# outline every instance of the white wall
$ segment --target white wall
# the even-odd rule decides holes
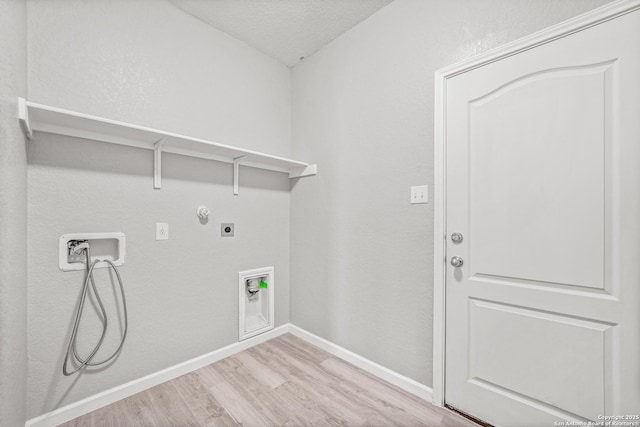
[[[0,310],[0,425],[4,427],[24,426],[26,409],[27,331],[27,319],[26,302],[27,298],[26,229],[27,194],[26,189],[27,171],[24,139],[17,120],[17,97],[26,95],[26,4],[24,0],[0,0],[0,86]]]
[[[317,161],[320,173],[316,179],[298,181],[292,193],[291,219],[291,322],[426,385],[432,385],[433,205],[409,205],[410,185],[428,184],[433,189],[433,76],[435,70],[551,25],[603,4],[606,0],[397,0],[392,3],[294,68],[292,75],[292,156]]]
[[[28,418],[238,341],[237,272],[243,270],[274,265],[276,276],[276,326],[289,320],[289,179],[283,174],[241,167],[240,196],[232,195],[232,169],[231,165],[173,155],[163,156],[163,190],[153,190],[151,151],[57,136],[39,135],[28,145],[29,391]],[[290,69],[180,11],[164,0],[111,1],[93,0],[28,1],[29,100],[286,156],[290,150]],[[127,263],[121,268],[129,311],[129,334],[120,358],[107,369],[66,379],[61,373],[62,360],[82,282],[82,272],[62,273],[57,266],[57,240],[61,233],[123,231],[127,239]],[[155,242],[155,222],[170,223],[170,240]],[[236,238],[220,238],[220,222],[236,222]],[[208,224],[201,224],[194,213],[201,203],[213,210]],[[106,286],[105,296],[113,298],[109,277],[103,269],[96,274],[99,285]],[[87,344],[95,337],[95,329],[84,329],[79,338]],[[116,345],[118,329],[112,329],[106,347]]]

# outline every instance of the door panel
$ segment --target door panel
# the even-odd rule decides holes
[[[607,100],[603,75],[611,67],[602,65],[538,73],[509,83],[498,90],[469,103],[469,118],[470,272],[499,276],[604,289],[604,166],[602,153],[604,149],[604,123],[612,121],[604,115],[611,109],[604,106]]]
[[[462,242],[447,241],[445,402],[491,424],[509,426],[551,426],[558,421],[597,421],[600,415],[640,415],[640,167],[640,50],[630,40],[640,40],[640,11],[635,11],[452,77],[446,80],[446,235],[458,232],[464,236]],[[456,269],[449,262],[454,255],[463,258],[464,264]]]
[[[475,299],[470,299],[470,313],[469,378],[473,381],[500,388],[507,393],[519,395],[524,399],[557,407],[583,418],[596,419],[598,414],[604,414],[605,333],[610,333],[611,325],[564,315]],[[509,349],[503,352],[505,342]]]

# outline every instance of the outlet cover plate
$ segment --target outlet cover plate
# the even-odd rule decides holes
[[[233,237],[234,235],[234,223],[222,223],[221,226],[221,236],[224,237]]]

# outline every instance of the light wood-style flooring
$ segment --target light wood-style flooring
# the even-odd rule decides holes
[[[477,427],[477,425],[449,411],[434,406],[290,334],[286,334],[210,365],[132,396],[63,424],[64,427],[110,426],[117,427],[140,426],[244,426],[248,427],[271,426],[400,426]]]

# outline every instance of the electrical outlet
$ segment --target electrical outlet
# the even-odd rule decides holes
[[[423,204],[428,203],[428,185],[423,185],[421,186],[411,186],[411,201],[410,199],[411,204]]]
[[[168,240],[169,238],[169,227],[168,223],[156,223],[156,240]]]
[[[221,226],[221,236],[224,237],[233,237],[234,235],[234,224],[232,223],[222,223]]]

